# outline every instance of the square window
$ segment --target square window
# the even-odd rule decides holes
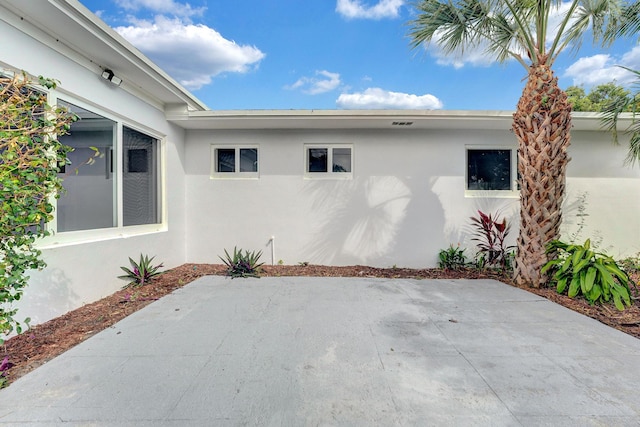
[[[477,190],[512,191],[512,149],[467,149],[467,190]]]
[[[148,166],[147,164],[148,154],[146,149],[129,149],[128,152],[128,172],[133,173],[143,173],[147,172]]]

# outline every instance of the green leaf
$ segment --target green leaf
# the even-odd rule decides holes
[[[586,292],[588,292],[592,290],[597,274],[597,270],[594,266],[590,266],[586,272],[585,282],[585,286]]]
[[[580,290],[580,280],[578,275],[574,276],[573,277],[570,284],[568,292],[568,296],[573,299],[578,293],[579,288]]]
[[[571,265],[572,259],[571,257],[568,257],[563,264],[560,270],[561,272],[565,272],[569,269]]]
[[[558,293],[562,294],[566,288],[568,278],[567,277],[563,277],[557,281],[557,293]]]

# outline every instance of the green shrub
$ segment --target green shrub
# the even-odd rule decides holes
[[[447,249],[440,250],[439,254],[439,258],[438,267],[442,269],[451,270],[456,270],[464,268],[468,266],[468,260],[465,253],[464,254],[465,249],[461,249],[458,245],[458,247],[451,246]]]
[[[226,249],[224,251],[225,258],[219,257],[227,267],[227,276],[236,277],[260,277],[260,273],[263,262],[258,262],[262,255],[262,251],[254,251],[250,252],[247,250],[238,249],[234,247],[232,257]]]
[[[258,263],[262,253],[261,251],[251,251],[239,249],[235,247],[234,248],[232,257],[225,248],[225,257],[219,257],[227,267],[227,275],[233,278],[238,277],[259,277],[261,266],[265,263]]]
[[[627,274],[620,268],[612,257],[590,250],[591,243],[588,238],[583,245],[568,244],[557,240],[550,242],[547,247],[547,254],[556,252],[556,256],[543,266],[541,274],[552,273],[551,281],[556,284],[557,293],[566,293],[571,299],[581,294],[591,304],[613,301],[617,309],[622,311],[626,306],[631,306],[630,289],[630,280]]]
[[[46,91],[35,89],[27,74],[16,74],[12,77],[0,77],[0,345],[5,337],[13,332],[21,333],[23,326],[16,318],[17,310],[14,305],[22,296],[29,279],[26,273],[31,269],[39,270],[46,266],[40,250],[35,247],[35,240],[50,234],[44,225],[53,218],[53,198],[58,197],[63,188],[61,179],[58,175],[59,167],[68,163],[67,154],[71,149],[56,138],[67,133],[76,117],[65,109],[48,105]],[[40,77],[39,85],[50,90],[56,87],[57,81]],[[24,322],[28,327],[28,317]]]
[[[150,281],[154,277],[162,273],[163,272],[157,271],[164,266],[161,264],[154,266],[151,263],[155,257],[148,258],[150,257],[140,254],[140,260],[137,264],[132,258],[128,258],[133,269],[132,270],[126,267],[119,267],[127,274],[117,277],[122,279],[129,280],[128,284],[124,286],[125,288],[132,285],[135,286],[141,286]]]

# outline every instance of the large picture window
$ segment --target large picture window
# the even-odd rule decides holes
[[[70,133],[61,137],[60,141],[74,149],[67,155],[71,163],[65,166],[61,173],[65,190],[58,199],[56,213],[57,231],[62,232],[105,228],[117,226],[116,196],[116,182],[113,171],[113,154],[116,148],[116,122],[81,107],[59,100],[58,104],[65,107],[78,116],[78,120],[71,125]]]
[[[57,202],[54,227],[58,233],[63,232],[100,229],[162,223],[161,211],[160,141],[156,138],[127,126],[121,125],[116,121],[89,109],[59,99],[58,104],[67,108],[79,117],[71,126],[70,133],[61,137],[61,142],[72,147],[73,151],[68,156],[70,163],[59,170],[64,189]]]
[[[472,191],[513,191],[513,177],[513,155],[514,150],[510,149],[476,148],[467,148],[467,164],[466,189]]]

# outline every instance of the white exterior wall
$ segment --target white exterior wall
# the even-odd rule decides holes
[[[597,132],[573,131],[569,154],[572,159],[568,166],[567,193],[565,204],[562,237],[566,240],[574,239],[578,243],[583,243],[588,237],[599,251],[603,251],[617,259],[640,254],[640,164],[633,167],[625,166],[624,162],[628,149],[628,141],[624,138],[619,146],[613,146],[609,133]],[[584,210],[585,215],[583,222],[578,215],[581,197],[585,199]]]
[[[436,264],[438,250],[465,240],[467,219],[477,209],[492,211],[501,209],[510,217],[516,206],[517,198],[465,198],[465,144],[514,146],[509,132],[479,131],[348,131],[188,131],[186,157],[187,172],[188,260],[194,262],[217,262],[224,249],[231,249],[235,246],[251,250],[264,250],[263,260],[271,262],[270,237],[275,236],[275,263],[281,260],[288,265],[303,262],[337,265],[363,264],[385,267],[428,267]],[[258,180],[210,179],[210,148],[211,144],[257,144],[259,148],[260,176]],[[304,178],[304,144],[342,144],[353,144],[353,179]]]
[[[30,272],[31,279],[19,304],[18,318],[32,317],[32,324],[37,324],[108,295],[121,288],[125,282],[116,278],[123,273],[119,267],[128,265],[128,257],[138,258],[140,253],[156,256],[156,261],[163,262],[168,268],[185,263],[184,169],[183,164],[184,130],[168,123],[162,111],[119,88],[107,83],[92,68],[95,64],[78,64],[0,20],[0,37],[3,41],[3,48],[0,54],[0,66],[26,71],[32,75],[42,75],[60,80],[58,93],[78,99],[96,107],[96,112],[107,111],[126,124],[163,138],[162,154],[164,165],[166,212],[162,230],[145,234],[135,234],[135,226],[128,231],[128,238],[113,230],[103,230],[99,233],[81,232],[73,235],[62,233],[39,244],[43,249],[43,257],[48,264],[46,270]]]
[[[516,148],[515,138],[509,130],[499,131],[430,130],[264,131],[189,131],[187,135],[186,158],[187,182],[187,257],[190,262],[219,262],[218,255],[236,246],[243,249],[264,251],[262,261],[289,264],[301,262],[335,265],[365,264],[382,267],[435,267],[439,250],[460,243],[470,256],[475,252],[469,230],[469,217],[479,209],[485,212],[501,212],[512,222],[511,241],[516,241],[518,222],[518,197],[465,197],[465,147],[472,145]],[[585,225],[580,240],[598,232],[602,238],[601,248],[610,247],[613,255],[630,255],[640,251],[640,221],[636,213],[640,210],[640,171],[622,167],[626,146],[612,147],[607,133],[574,132],[568,183],[568,207],[564,231],[569,236],[577,230],[576,197],[588,190]],[[304,177],[304,144],[353,144],[353,179],[309,179]],[[211,159],[211,144],[259,145],[260,179],[210,179]],[[275,236],[275,255],[272,260],[270,239]]]

